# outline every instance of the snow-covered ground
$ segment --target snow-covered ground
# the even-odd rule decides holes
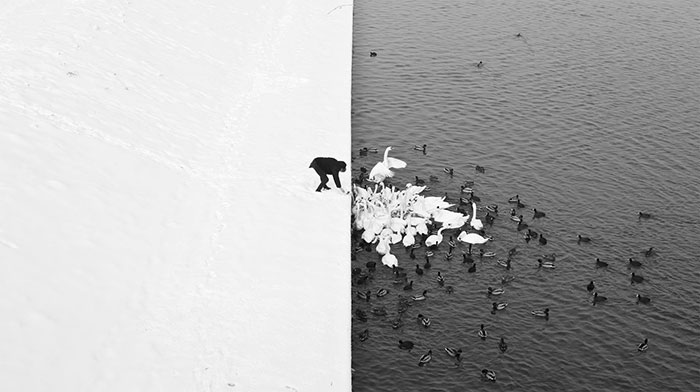
[[[320,0],[245,2],[213,0],[203,2],[76,0],[18,0],[0,5],[0,273],[0,389],[10,391],[323,391],[350,389],[349,197],[336,190],[316,194],[317,176],[308,166],[315,156],[330,156],[350,162],[350,105],[352,6]],[[349,171],[340,176],[345,188],[349,190]]]

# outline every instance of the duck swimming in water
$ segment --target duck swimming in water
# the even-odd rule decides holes
[[[445,351],[449,356],[457,358],[459,360],[461,360],[461,356],[462,350],[448,347],[445,347],[444,349]]]
[[[488,334],[485,330],[483,324],[481,324],[480,329],[478,332],[478,336],[483,340],[487,338]]]
[[[368,329],[366,329],[360,333],[359,336],[360,341],[365,341],[367,340],[369,336],[369,332]]]
[[[641,212],[641,210],[638,214],[638,217],[641,219],[648,219],[652,217],[653,216],[649,213]]]
[[[598,294],[596,291],[594,294],[593,301],[593,305],[606,301],[607,301],[607,297],[599,295]]]
[[[423,144],[422,146],[420,145],[416,145],[414,146],[414,150],[422,151],[425,152],[427,148],[427,144]]]
[[[591,242],[591,238],[589,237],[584,237],[579,234],[578,237],[578,243],[584,242],[585,243]]]
[[[549,308],[545,308],[544,310],[534,310],[530,313],[533,315],[537,317],[548,318],[549,316]]]
[[[629,265],[632,267],[638,268],[642,266],[642,263],[638,261],[633,259],[634,258],[629,258],[628,261],[629,261]]]
[[[538,210],[533,208],[534,213],[533,218],[534,219],[543,218],[547,215],[543,212],[539,211],[536,211]]]
[[[654,249],[655,248],[651,247],[645,252],[645,256],[648,257],[652,256],[654,253]]]
[[[431,319],[422,315],[423,314],[418,314],[417,319],[425,328],[428,328],[431,324]]]
[[[538,240],[541,245],[545,245],[547,244],[547,240],[542,233],[541,235],[540,233]]]
[[[637,299],[637,303],[648,304],[651,302],[651,298],[643,296],[642,296],[639,294],[636,295]]]
[[[437,281],[440,286],[444,285],[445,279],[441,274],[441,273],[439,270],[437,273]]]
[[[648,340],[649,339],[645,338],[644,342],[638,345],[638,351],[642,352],[647,351],[648,347]]]
[[[492,314],[495,314],[496,311],[504,310],[507,306],[509,304],[504,302],[502,303],[493,302],[492,305]]]
[[[644,277],[637,275],[636,276],[634,272],[631,275],[631,282],[634,283],[641,283],[644,281]]]
[[[428,353],[424,354],[420,359],[418,365],[422,367],[423,366],[432,360],[432,350],[429,350]]]
[[[553,263],[549,262],[545,262],[541,259],[538,259],[538,268],[553,269],[555,268],[555,265]]]
[[[476,272],[476,265],[475,263],[470,266],[470,267],[467,271],[468,273],[472,273]]]
[[[398,345],[400,349],[407,350],[410,352],[414,347],[414,343],[411,341],[405,341],[399,340],[399,344]]]
[[[503,337],[501,337],[499,344],[499,350],[503,353],[505,353],[507,350],[508,346]]]
[[[424,290],[422,294],[421,295],[417,295],[411,296],[411,299],[414,301],[423,301],[427,299],[427,294],[428,290]]]
[[[504,293],[504,289],[503,288],[499,288],[493,289],[492,287],[488,287],[487,290],[488,294],[491,295],[500,295]]]
[[[608,263],[606,262],[601,261],[599,258],[596,258],[596,268],[603,268],[608,267]]]
[[[587,285],[587,291],[590,292],[594,290],[595,286],[593,281],[589,281],[591,282]]]
[[[496,380],[496,375],[494,371],[486,369],[482,369],[482,379],[486,381],[495,382]]]
[[[421,275],[425,274],[424,273],[424,270],[418,265],[420,264],[416,264],[416,266],[415,270],[416,274]]]
[[[403,287],[404,290],[412,290],[413,283],[412,279],[410,282]]]

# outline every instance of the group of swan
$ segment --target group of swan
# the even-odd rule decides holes
[[[401,242],[404,247],[414,246],[416,240],[415,235],[428,235],[428,225],[431,221],[440,223],[441,227],[436,234],[429,235],[424,244],[429,247],[442,243],[444,230],[461,228],[467,223],[476,230],[481,230],[483,226],[482,221],[476,218],[476,204],[472,202],[472,215],[455,212],[447,209],[455,205],[446,202],[444,197],[426,197],[419,194],[427,187],[407,184],[405,189],[399,190],[394,187],[385,186],[383,180],[394,175],[391,169],[407,167],[406,162],[388,156],[391,147],[387,147],[382,161],[378,162],[370,172],[369,179],[377,183],[373,188],[364,188],[357,185],[353,186],[353,200],[352,211],[354,219],[353,226],[356,230],[362,230],[362,239],[367,243],[376,243],[376,250],[382,257],[382,263],[390,267],[398,265],[398,260],[391,252],[391,245]],[[456,239],[469,244],[482,244],[490,239],[479,234],[462,231]]]

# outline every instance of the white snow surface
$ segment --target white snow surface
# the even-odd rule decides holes
[[[0,390],[15,391],[350,391],[350,197],[335,189],[317,194],[318,177],[308,166],[315,156],[329,156],[350,162],[350,99],[352,32],[352,4],[315,0],[227,1],[179,2],[160,0],[17,0],[0,5],[0,297]],[[349,170],[340,176],[345,189],[350,190]]]

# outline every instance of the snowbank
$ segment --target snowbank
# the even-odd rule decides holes
[[[308,166],[315,156],[331,156],[350,162],[350,94],[352,6],[338,7],[323,1],[226,2],[220,0],[198,5],[162,1],[58,1],[49,3],[24,0],[0,7],[0,86],[0,185],[2,198],[0,228],[0,301],[3,356],[0,383],[4,390],[197,391],[350,390],[349,196],[334,191],[316,194],[317,176]],[[349,171],[340,179],[349,190]]]

